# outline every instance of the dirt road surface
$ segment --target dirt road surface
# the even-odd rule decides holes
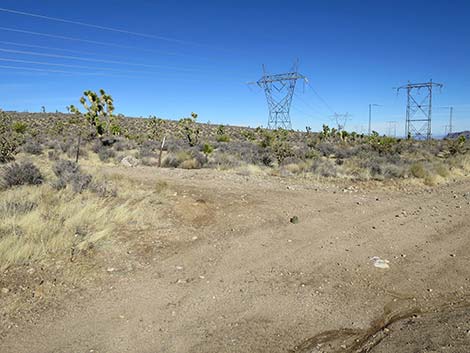
[[[166,223],[145,235],[151,255],[141,259],[142,266],[127,271],[125,258],[112,259],[112,268],[99,269],[107,275],[100,285],[84,288],[43,313],[32,323],[24,321],[8,331],[0,343],[1,353],[58,353],[255,352],[470,352],[470,312],[467,299],[470,289],[470,181],[463,181],[432,188],[421,188],[349,187],[328,185],[312,181],[246,176],[214,171],[156,170],[142,167],[134,169],[110,168],[109,173],[120,174],[144,185],[153,185],[158,180],[166,180],[172,198],[165,220],[155,218],[155,224]],[[371,260],[375,256],[388,261],[389,268],[377,268]],[[289,220],[298,216],[298,223]]]

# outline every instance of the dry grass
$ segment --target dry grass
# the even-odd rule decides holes
[[[36,187],[32,186],[11,189],[3,192],[0,203],[0,268],[4,269],[14,264],[19,264],[42,259],[48,255],[60,253],[64,254],[69,253],[73,250],[80,251],[92,247],[101,240],[110,236],[121,226],[137,216],[137,211],[130,208],[127,202],[122,203],[112,198],[101,198],[91,193],[76,194],[69,190],[56,191],[47,185]]]

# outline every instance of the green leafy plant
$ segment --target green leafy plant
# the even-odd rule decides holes
[[[17,121],[13,123],[12,128],[14,132],[20,134],[24,134],[26,131],[28,126],[26,123],[19,121]]]
[[[214,147],[210,144],[206,143],[207,144],[204,144],[203,148],[203,152],[205,155],[209,155],[210,154],[214,151]]]
[[[216,139],[218,142],[229,142],[230,140],[230,136],[226,133],[225,126],[223,125],[219,125],[216,132],[217,136]]]
[[[466,136],[461,135],[456,139],[448,140],[448,148],[451,155],[462,154],[466,152],[465,144],[466,140]]]
[[[277,160],[280,165],[283,162],[285,158],[292,156],[292,147],[288,141],[288,137],[289,133],[286,129],[279,128],[275,130],[271,130],[263,129],[258,130],[261,135],[261,139],[260,146],[271,151],[271,152]]]

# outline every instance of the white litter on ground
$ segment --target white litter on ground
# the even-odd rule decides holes
[[[375,256],[370,259],[375,267],[383,269],[388,269],[389,267],[388,263],[390,262],[387,260],[381,259],[380,257],[376,256]]]

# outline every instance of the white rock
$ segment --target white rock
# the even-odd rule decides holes
[[[134,157],[132,156],[125,156],[121,161],[121,165],[128,167],[135,167],[139,165],[140,163],[140,161]]]

